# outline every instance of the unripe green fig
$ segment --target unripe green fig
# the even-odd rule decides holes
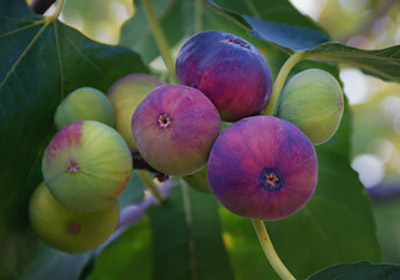
[[[156,77],[148,74],[129,74],[116,81],[108,91],[107,95],[113,106],[115,115],[115,128],[123,137],[132,151],[137,151],[137,147],[131,131],[131,119],[135,110],[139,104],[147,95],[150,91],[159,86],[164,84],[164,82]]]
[[[131,153],[124,139],[112,128],[104,124],[94,121],[82,121],[80,122],[75,122],[61,129],[53,138],[45,151],[42,163],[42,171],[44,180],[53,196],[62,204],[67,207],[75,210],[86,211],[91,211],[99,209],[111,204],[117,199],[117,195],[122,192],[128,182],[132,169],[132,158]]]
[[[321,144],[327,141],[334,135],[338,128],[342,117],[344,108],[343,103],[343,94],[341,86],[335,78],[327,72],[319,69],[308,69],[297,74],[290,79],[285,87],[279,102],[277,112],[277,116],[292,123],[302,130],[311,141],[315,145]]]
[[[31,197],[29,211],[31,224],[34,229],[42,240],[49,245],[62,251],[70,253],[80,253],[92,250],[100,245],[108,239],[114,231],[118,224],[119,214],[118,202],[115,202],[105,208],[99,210],[88,212],[81,212],[69,209],[60,204],[51,194],[45,184],[41,183],[37,188]]]
[[[197,172],[191,175],[181,177],[192,187],[192,188],[200,192],[205,193],[212,193],[208,180],[207,175],[207,167],[204,167],[204,168]]]
[[[110,126],[114,126],[114,112],[111,103],[103,93],[97,89],[89,87],[83,87],[75,90],[68,95],[59,105],[56,110],[54,118],[55,125],[59,129],[73,122],[85,120],[92,120],[101,122]]]

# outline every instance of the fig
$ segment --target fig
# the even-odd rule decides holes
[[[153,90],[149,94],[139,105],[133,115],[132,120],[132,132],[139,151],[144,160],[150,164],[153,168],[163,173],[170,175],[189,175],[199,170],[206,165],[210,150],[221,129],[221,123],[219,115],[215,107],[209,99],[200,91],[191,87],[180,85],[163,85]]]
[[[182,177],[183,180],[190,186],[194,189],[200,192],[210,194],[208,193],[212,193],[211,190],[208,180],[207,175],[207,167],[204,167],[199,171],[193,174],[186,176]]]
[[[253,219],[268,220],[278,220],[293,214],[302,208],[313,195],[317,181],[317,159],[314,147],[308,138],[294,125],[284,120],[270,116],[255,116],[243,119],[233,124],[222,132],[213,145],[208,162],[208,177],[210,185],[212,191],[225,207],[235,214]]]
[[[335,78],[327,72],[319,69],[310,69],[301,72],[292,77],[288,82],[284,89],[279,102],[276,115],[280,118],[284,119],[294,124],[304,132],[314,145],[322,144],[327,141],[334,135],[338,128],[342,117],[344,108],[343,103],[343,94],[341,86]]]
[[[239,37],[228,33],[217,31],[206,31],[197,34],[189,38],[180,49],[176,61],[176,71],[179,82],[188,86],[195,87],[204,93],[214,104],[220,113],[222,120],[230,122],[236,121],[242,118],[257,114],[263,109],[267,102],[271,93],[272,87],[272,76],[268,65],[262,54],[250,43]]]
[[[131,118],[136,108],[142,100],[146,97],[149,92],[158,86],[163,85],[163,81],[154,76],[146,74],[130,74],[123,77],[116,81],[108,91],[107,95],[114,109],[115,119],[115,129],[123,136],[132,152],[136,152],[137,148],[131,132]]]
[[[114,112],[111,104],[107,97],[99,90],[91,87],[83,87],[75,90],[66,96],[58,106],[54,118],[55,125],[59,129],[73,122],[85,120],[92,120],[104,123],[110,126],[114,126]]]
[[[29,210],[31,224],[34,229],[42,241],[59,250],[70,253],[80,253],[92,250],[99,246],[109,238],[114,231],[118,224],[119,216],[119,210],[118,203],[114,202],[110,205],[102,209],[88,212],[82,212],[69,209],[62,205],[53,197],[44,183],[41,183],[34,192],[31,198]]]
[[[104,124],[94,121],[83,121],[79,122],[75,122],[61,129],[53,138],[45,151],[42,163],[42,172],[45,183],[54,197],[62,204],[67,207],[75,210],[88,211],[99,209],[113,203],[116,199],[119,193],[123,191],[128,182],[132,169],[132,158],[131,153],[124,139],[112,128]]]

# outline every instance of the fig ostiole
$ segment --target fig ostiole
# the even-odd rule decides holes
[[[118,203],[114,202],[108,206],[99,210],[86,212],[75,211],[65,207],[61,204],[53,197],[44,183],[41,183],[34,192],[31,198],[29,208],[30,221],[33,228],[41,239],[49,245],[59,250],[70,253],[83,253],[94,249],[100,245],[108,239],[117,227],[119,218],[119,210]]]
[[[133,152],[137,152],[137,148],[131,132],[131,118],[136,108],[139,104],[147,95],[150,91],[159,86],[164,84],[164,82],[156,77],[148,74],[138,74],[130,74],[123,77],[116,81],[110,88],[107,93],[107,95],[114,109],[115,117],[115,128],[123,137],[126,141],[129,147]]]
[[[82,87],[75,90],[66,96],[57,107],[54,118],[55,125],[59,129],[67,125],[77,121],[90,120],[101,122],[110,126],[114,126],[114,113],[112,105],[106,96],[100,90],[90,87]]]
[[[338,128],[344,111],[343,94],[342,88],[338,82],[332,75],[325,71],[318,69],[310,69],[301,72],[292,77],[288,82],[284,89],[279,101],[276,114],[278,117],[286,120],[294,124],[304,132],[314,145],[325,143],[334,135]]]
[[[94,121],[83,121],[79,122],[75,122],[61,129],[53,138],[45,151],[42,163],[42,171],[44,180],[53,196],[62,204],[67,207],[75,210],[88,211],[99,209],[111,204],[116,200],[119,193],[124,189],[128,182],[132,169],[132,158],[131,153],[124,139],[112,128],[104,124]]]

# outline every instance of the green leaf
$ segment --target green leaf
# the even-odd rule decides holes
[[[338,63],[345,63],[359,68],[368,74],[370,74],[382,79],[391,81],[400,82],[400,45],[398,45],[379,50],[363,50],[343,45],[339,43],[326,43],[307,51],[305,56],[309,59],[314,59]]]
[[[170,46],[175,46],[184,35],[192,34],[193,30],[194,18],[193,20],[194,0],[151,0],[152,5],[159,20],[168,42]],[[160,54],[142,5],[141,1],[135,1],[136,7],[134,16],[122,27],[121,34],[120,45],[128,47],[142,54],[143,60],[148,63]]]
[[[151,278],[152,267],[151,256],[152,247],[150,226],[149,225],[148,219],[145,219],[134,226],[128,229],[116,240],[105,248],[95,260],[90,273],[85,279],[89,280],[128,279],[150,280]]]
[[[313,22],[299,13],[288,1],[274,0],[275,1],[251,0],[236,1],[224,0],[207,1],[218,11],[226,16],[232,21],[237,23],[253,37],[270,43],[279,48],[280,48],[291,54],[294,50],[306,50],[306,59],[313,59],[327,62],[344,63],[360,68],[364,72],[385,80],[400,82],[400,45],[393,46],[385,49],[377,50],[365,50],[359,49],[334,42],[327,42],[329,39],[324,31]]]
[[[294,215],[279,221],[267,222],[266,226],[278,255],[296,278],[303,279],[312,273],[324,267],[339,263],[362,261],[366,259],[376,262],[380,260],[380,251],[375,233],[376,229],[371,210],[370,202],[355,172],[351,169],[349,161],[349,145],[351,116],[347,105],[345,114],[335,140],[317,147],[318,160],[319,164],[318,183],[315,194],[310,201],[304,208]],[[249,220],[231,214],[226,211],[221,211],[222,228],[228,242],[227,248],[235,274],[240,279],[279,279],[265,257]]]
[[[129,181],[123,192],[122,192],[118,198],[119,205],[121,208],[129,204],[136,203],[138,203],[142,201],[144,197],[144,190],[145,186],[141,179],[139,177],[137,173],[133,170],[130,177]]]
[[[4,260],[0,264],[1,275],[15,276],[22,266],[22,261],[31,254],[27,249],[35,247],[27,245],[28,239],[24,238],[26,232],[30,230],[28,218],[28,203],[32,191],[41,180],[41,161],[43,152],[55,130],[53,124],[53,115],[56,107],[62,98],[71,91],[82,86],[90,86],[106,91],[115,80],[128,73],[148,71],[137,54],[125,48],[103,45],[90,40],[75,30],[59,22],[34,15],[22,0],[5,0],[0,2],[0,60],[2,64],[0,71],[0,146],[0,157],[3,163],[0,172],[0,259]],[[12,250],[24,245],[27,250]],[[11,235],[19,236],[23,239],[11,238]],[[11,243],[4,243],[8,240],[15,240]]]
[[[310,19],[304,16],[291,5],[289,1],[275,0],[271,1],[255,0],[229,1],[231,0],[216,0],[214,1],[208,0],[212,7],[238,24],[256,38],[268,41],[276,46],[284,49],[288,52],[295,50],[304,50],[318,45],[329,40],[325,32]]]
[[[341,264],[330,267],[316,273],[309,277],[308,280],[322,280],[329,279],[352,280],[391,280],[400,279],[400,265],[380,264],[372,264],[367,261],[353,264]]]
[[[153,235],[153,242],[154,246],[153,253],[153,279],[203,279],[214,280],[233,279],[233,275],[222,240],[216,201],[214,197],[206,194],[202,194],[192,189],[183,182],[183,186],[178,186],[171,189],[169,198],[162,206],[150,209],[149,213]]]
[[[50,279],[65,280],[78,279],[81,272],[90,258],[91,252],[80,254],[68,254],[60,251],[48,246],[40,241],[38,250],[34,260],[24,272],[24,274],[19,280],[44,280]]]

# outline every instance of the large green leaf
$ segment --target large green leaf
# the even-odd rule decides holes
[[[268,41],[276,46],[284,49],[289,52],[293,50],[304,50],[318,45],[329,40],[325,32],[310,19],[303,15],[297,10],[287,0],[274,0],[270,1],[256,0],[231,1],[229,0],[209,0],[210,5],[221,13],[226,15],[233,21],[239,24],[253,36],[260,39]]]
[[[184,38],[200,30],[217,30],[235,33],[248,39],[247,31],[250,31],[251,35],[264,39],[266,31],[268,35],[268,41],[276,42],[279,47],[288,45],[294,49],[301,49],[313,47],[328,40],[326,34],[310,19],[301,14],[286,0],[265,1],[261,0],[254,1],[244,0],[233,1],[229,0],[210,1],[206,0],[197,1],[193,0],[151,0],[169,44],[173,47]],[[149,62],[159,54],[158,49],[142,6],[141,1],[137,1],[135,16],[125,24],[122,29],[120,44],[131,48],[142,54],[145,61]],[[196,7],[196,2],[201,2]],[[238,13],[246,14],[242,16]],[[264,19],[262,21],[256,18]]]
[[[152,271],[151,252],[152,250],[151,235],[148,219],[145,219],[134,226],[128,229],[115,241],[108,246],[95,260],[92,266],[92,270],[88,276],[84,279],[93,280],[100,280],[117,279],[121,280],[128,279],[150,280]]]
[[[348,157],[351,117],[347,106],[345,115],[338,133],[332,141],[317,148],[318,159],[319,163],[318,184],[314,195],[311,200],[304,208],[294,215],[279,221],[269,222],[266,225],[276,250],[278,254],[291,272],[299,279],[303,279],[317,270],[337,263],[354,262],[365,260],[376,262],[380,260],[380,252],[375,233],[376,229],[371,211],[370,203],[362,185],[359,181],[355,172],[351,169]],[[249,220],[231,214],[226,211],[221,211],[223,233],[226,237],[228,253],[233,267],[238,279],[279,279],[265,258]]]
[[[221,280],[225,279],[229,280],[233,279],[233,276],[226,252],[222,242],[220,224],[217,209],[217,204],[214,197],[206,194],[202,194],[192,189],[183,182],[183,186],[174,187],[171,191],[169,199],[160,207],[150,209],[149,213],[153,235],[153,242],[154,246],[153,253],[153,279],[196,279]]]
[[[35,187],[41,180],[41,160],[43,151],[54,132],[53,115],[56,107],[62,98],[73,89],[83,86],[93,86],[105,92],[115,80],[128,73],[148,71],[137,54],[125,48],[103,45],[90,40],[75,30],[59,22],[34,15],[22,0],[2,0],[0,4],[0,60],[2,64],[0,68],[0,144],[0,157],[3,164],[0,173],[0,260],[0,275],[15,276],[23,260],[29,256],[32,241],[27,214],[29,197]]]
[[[380,264],[372,264],[368,262],[361,262],[354,264],[342,264],[334,266],[328,268],[318,272],[307,279],[310,280],[324,280],[329,279],[352,280],[393,280],[400,279],[400,265]]]
[[[65,253],[48,246],[40,241],[38,250],[34,260],[24,272],[24,273],[20,280],[49,280],[53,279],[62,280],[67,280],[78,279],[81,272],[90,258],[91,252],[80,254],[71,254]]]
[[[290,53],[296,50],[306,50],[306,59],[313,59],[323,61],[339,63],[345,63],[359,68],[368,74],[387,80],[400,82],[400,46],[398,45],[380,50],[365,50],[359,49],[334,42],[327,42],[328,38],[323,31],[310,20],[301,15],[299,12],[286,1],[276,0],[272,1],[252,0],[248,1],[208,0],[212,7],[213,7],[232,21],[237,23],[252,36],[270,43]]]
[[[337,43],[326,43],[306,51],[306,58],[339,63],[345,63],[359,68],[368,74],[370,74],[385,80],[389,80],[397,82],[400,82],[400,45],[398,45],[379,50],[363,50]]]

